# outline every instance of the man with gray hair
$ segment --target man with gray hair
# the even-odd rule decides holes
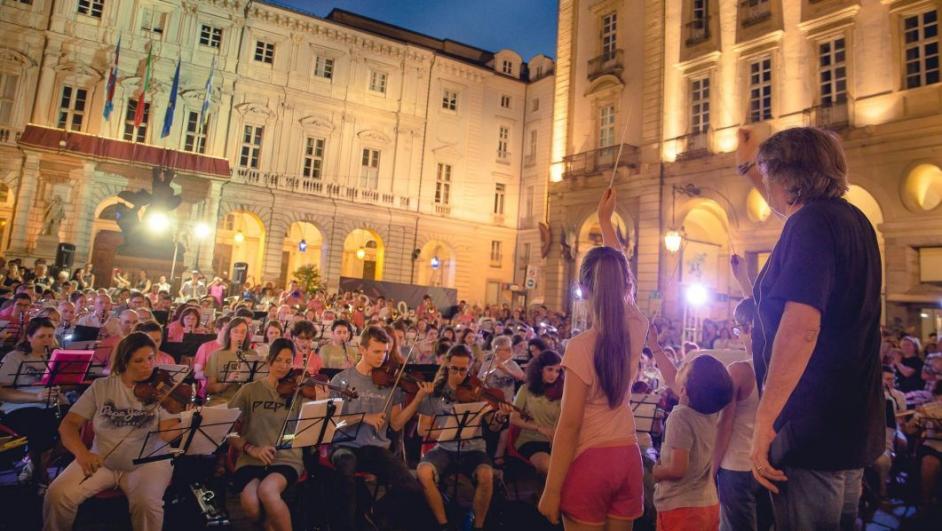
[[[848,189],[846,160],[837,135],[817,128],[803,127],[779,132],[759,145],[752,131],[740,130],[736,169],[762,193],[773,212],[786,220],[780,238],[755,282],[753,294],[757,307],[752,340],[755,372],[761,397],[756,415],[752,447],[752,471],[756,480],[772,492],[776,529],[855,529],[863,472],[883,451],[884,437],[880,355],[881,259],[874,228],[863,213],[843,198]]]

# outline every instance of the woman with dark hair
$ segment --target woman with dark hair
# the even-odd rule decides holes
[[[3,423],[28,439],[32,473],[31,480],[38,485],[48,484],[48,479],[46,452],[54,446],[58,420],[55,413],[56,392],[39,384],[46,369],[50,349],[55,347],[55,324],[47,318],[35,318],[27,322],[25,340],[4,357],[0,369],[0,411],[4,413]]]
[[[562,364],[567,370],[558,425],[545,488],[538,509],[555,525],[561,512],[566,527],[604,526],[609,530],[627,530],[643,512],[643,469],[632,412],[628,406],[630,390],[644,345],[648,322],[635,305],[633,281],[627,259],[621,250],[611,221],[615,206],[615,190],[607,189],[599,204],[598,213],[605,246],[594,248],[587,253],[579,272],[579,284],[591,309],[592,327],[569,341]]]
[[[267,358],[271,346],[275,340],[284,336],[284,332],[281,323],[275,320],[270,320],[265,323],[262,333],[263,342],[254,346],[254,348],[259,357],[263,358]]]
[[[561,357],[555,351],[544,351],[528,364],[526,374],[526,384],[519,389],[513,403],[516,407],[527,412],[533,419],[528,421],[515,411],[511,416],[511,424],[522,428],[515,442],[515,447],[520,454],[526,457],[541,474],[546,475],[549,468],[551,444],[554,437],[560,413],[562,384]]]
[[[169,365],[176,364],[176,360],[169,354],[160,350],[160,347],[162,342],[163,330],[160,324],[152,320],[139,322],[134,328],[133,332],[142,332],[148,335],[154,341],[157,352],[155,359],[156,364]]]
[[[134,531],[161,531],[163,524],[163,497],[172,475],[172,465],[167,459],[138,465],[132,463],[146,443],[143,454],[150,455],[165,444],[155,437],[147,437],[152,432],[162,430],[164,441],[172,440],[176,434],[170,430],[180,422],[157,404],[144,404],[134,394],[135,383],[149,378],[155,366],[156,347],[146,333],[132,332],[117,345],[112,361],[110,375],[94,381],[67,413],[59,428],[62,444],[75,456],[75,460],[51,483],[43,504],[44,531],[71,529],[79,506],[87,499],[101,491],[117,487],[127,496]],[[95,433],[91,449],[83,443],[81,432],[89,422]]]
[[[258,522],[264,514],[264,529],[279,530],[292,530],[290,510],[280,495],[291,485],[297,481],[303,466],[301,448],[278,449],[278,439],[286,419],[296,407],[280,396],[277,389],[279,381],[291,370],[295,352],[294,344],[288,339],[279,337],[272,341],[266,359],[271,370],[266,377],[243,385],[228,403],[228,407],[240,409],[242,413],[238,436],[231,440],[230,444],[240,451],[233,480],[235,491],[240,492],[240,503],[243,510],[253,522]],[[271,407],[256,407],[258,404],[271,404]]]
[[[242,384],[235,381],[248,377],[253,365],[256,369],[256,377],[261,365],[260,359],[255,351],[250,348],[250,338],[248,332],[248,321],[241,317],[235,317],[229,321],[223,334],[223,341],[221,349],[211,354],[205,366],[204,373],[206,377],[206,388],[209,398],[207,405],[217,405],[230,401]]]
[[[186,306],[179,312],[178,317],[167,326],[167,342],[182,342],[184,338],[185,334],[190,334],[199,333],[197,334],[208,333],[200,325],[201,315],[200,311],[197,307],[191,306]]]

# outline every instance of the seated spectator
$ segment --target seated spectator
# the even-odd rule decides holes
[[[894,353],[892,363],[897,372],[897,388],[905,393],[922,389],[925,384],[921,376],[923,362],[920,356],[920,346],[918,338],[907,336],[900,340],[900,349]]]
[[[936,381],[932,392],[934,400],[917,408],[916,413],[905,427],[907,433],[920,436],[923,441],[917,451],[919,462],[921,499],[920,512],[925,513],[932,505],[932,501],[942,468],[942,381]]]

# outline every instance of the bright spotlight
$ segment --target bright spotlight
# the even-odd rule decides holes
[[[583,297],[583,293],[581,287],[577,284],[574,288],[573,293],[576,299],[577,299],[581,300]]]
[[[692,284],[687,287],[685,294],[688,304],[695,307],[700,307],[706,304],[708,300],[708,292],[705,286],[701,284]]]
[[[432,268],[437,270],[439,268],[441,264],[440,260],[437,256],[433,256],[430,261],[430,264]]]
[[[244,233],[240,230],[234,235],[234,239],[235,243],[240,244],[244,242],[245,241],[245,237]]]
[[[166,213],[159,211],[152,211],[146,215],[146,224],[149,230],[154,233],[159,234],[166,232],[170,224],[170,220]]]
[[[201,240],[207,238],[211,233],[211,228],[207,223],[203,222],[198,222],[194,227],[194,234],[196,238]]]
[[[365,258],[366,253],[364,248],[363,247],[359,247],[356,251],[355,255],[357,259],[362,260]]]
[[[305,239],[302,239],[298,244],[298,248],[301,253],[305,253],[308,247],[308,245]]]

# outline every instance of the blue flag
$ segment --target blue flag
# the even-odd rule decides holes
[[[113,102],[118,72],[118,67],[121,43],[121,37],[119,36],[114,55],[114,61],[110,70],[109,76],[106,87],[106,101],[103,110],[103,116],[106,121],[110,119],[110,116],[113,110]]]
[[[161,133],[161,138],[165,138],[169,135],[171,130],[178,93],[180,70],[180,60],[178,59],[170,93],[169,100],[164,119],[162,132]]]
[[[214,56],[212,60],[210,71],[206,82],[205,89],[204,99],[202,104],[199,118],[201,128],[204,123],[205,125],[206,115],[211,102],[212,86],[213,79],[216,62],[216,57]]]

